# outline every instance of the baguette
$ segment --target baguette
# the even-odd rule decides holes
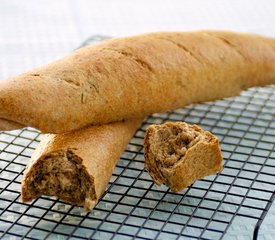
[[[48,134],[44,136],[35,151],[24,173],[21,188],[21,197],[23,202],[28,202],[42,195],[58,196],[61,200],[69,203],[85,207],[86,211],[91,211],[97,203],[105,190],[115,167],[117,161],[136,130],[141,123],[141,120],[136,119],[99,126],[95,126],[64,134]]]
[[[168,122],[161,125],[152,125],[147,128],[144,141],[145,167],[156,184],[159,185],[164,184],[170,187],[171,191],[177,192],[187,187],[196,180],[215,173],[222,170],[222,155],[218,139],[208,131],[204,131],[196,125],[188,125],[187,123],[181,122],[171,123],[173,122]]]
[[[109,40],[77,50],[66,57],[40,68],[0,82],[0,118],[7,120],[0,122],[0,130],[5,130],[7,121],[14,124],[14,128],[24,126],[30,126],[38,129],[46,133],[62,133],[82,128],[89,125],[101,124],[144,116],[151,113],[177,109],[192,103],[215,100],[239,94],[241,90],[254,86],[261,86],[275,83],[275,39],[253,35],[214,31],[201,31],[199,32],[186,33],[168,32],[147,34],[124,38]],[[11,124],[7,128],[13,128]]]

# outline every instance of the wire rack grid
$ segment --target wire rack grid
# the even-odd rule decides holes
[[[182,109],[162,114],[155,114],[147,117],[128,145],[116,167],[107,189],[101,200],[91,213],[87,213],[81,208],[67,204],[53,197],[41,197],[28,204],[23,204],[20,199],[20,186],[24,169],[40,139],[40,132],[30,128],[0,133],[0,239],[161,239],[229,239],[227,233],[234,225],[243,223],[248,231],[249,238],[257,239],[259,228],[275,197],[275,153],[274,149],[275,137],[275,125],[273,113],[275,108],[275,87],[269,86],[264,88],[253,88],[243,92],[237,97],[209,103],[191,105]],[[146,127],[151,124],[163,123],[167,121],[183,121],[200,125],[203,129],[211,131],[220,139],[224,159],[223,164],[224,168],[221,173],[198,180],[192,185],[179,193],[173,193],[165,186],[156,186],[144,169],[143,140]],[[85,43],[101,40],[100,36],[95,36]]]

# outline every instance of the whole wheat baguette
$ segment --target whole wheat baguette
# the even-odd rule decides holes
[[[196,125],[192,125],[182,122],[169,122],[159,125],[152,125],[147,128],[144,141],[145,167],[156,184],[165,184],[171,188],[171,191],[177,192],[190,185],[196,180],[211,174],[214,174],[222,170],[222,155],[218,139],[208,131],[204,131]]]
[[[142,121],[137,119],[98,126],[90,127],[64,134],[57,134],[59,135],[49,134],[43,136],[42,140],[34,152],[30,162],[25,171],[23,176],[21,192],[22,200],[24,202],[30,201],[42,195],[58,196],[63,201],[85,207],[88,212],[92,210],[105,190],[115,167],[117,161],[136,130]]]
[[[275,39],[252,35],[213,31],[199,31],[201,32],[183,33],[171,32],[155,33],[110,40],[80,49],[62,59],[37,69],[0,82],[0,118],[16,123],[14,127],[23,126],[32,126],[44,132],[61,133],[91,125],[101,124],[145,115],[150,113],[161,112],[182,107],[192,103],[214,100],[239,94],[245,88],[275,83]],[[0,129],[5,130],[5,126],[0,121]]]

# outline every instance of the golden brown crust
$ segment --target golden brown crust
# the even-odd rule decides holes
[[[248,87],[275,83],[275,40],[254,35],[239,34],[227,32],[201,31],[202,32],[184,33],[167,32],[146,34],[132,37],[110,40],[78,50],[64,58],[40,68],[0,82],[0,117],[23,125],[37,128],[44,132],[58,133],[71,131],[92,124],[101,124],[141,116],[155,112],[161,112],[182,107],[192,103],[213,100],[236,95],[242,90]]]
[[[165,184],[170,187],[172,191],[177,192],[190,185],[196,180],[211,174],[214,174],[222,170],[222,158],[221,151],[218,139],[208,131],[204,131],[199,127],[195,125],[191,125],[181,122],[171,123],[169,122],[161,125],[152,125],[147,128],[144,141],[145,167],[156,184]]]
[[[0,117],[0,127],[1,131],[6,131],[18,129],[26,127],[25,126],[21,124],[10,120],[2,119]]]
[[[26,202],[45,194],[58,196],[61,200],[78,205],[83,206],[90,211],[95,205],[105,190],[111,176],[116,163],[132,136],[140,124],[142,120],[136,119],[99,126],[95,126],[64,134],[48,134],[44,136],[41,142],[36,149],[29,164],[24,173],[22,184],[22,200]],[[71,190],[73,192],[70,196]],[[57,174],[60,178],[56,177]]]

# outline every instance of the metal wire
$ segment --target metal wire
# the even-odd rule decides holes
[[[275,140],[275,123],[273,114],[275,106],[275,87],[271,87],[249,89],[237,97],[209,103],[192,105],[175,111],[163,114],[155,114],[147,118],[128,145],[115,170],[105,193],[101,200],[91,213],[85,213],[82,208],[64,203],[53,197],[41,197],[29,204],[23,204],[20,200],[20,186],[24,169],[32,153],[40,139],[40,133],[33,129],[26,129],[0,133],[0,238],[7,239],[21,238],[28,239],[159,239],[183,239],[187,237],[197,239],[222,239],[237,219],[241,218],[250,223],[255,231],[248,233],[256,239],[261,224],[275,197],[275,178],[274,174],[275,162],[274,144]],[[144,169],[143,144],[143,139],[146,127],[153,123],[163,123],[167,121],[184,121],[200,125],[203,129],[212,131],[220,139],[224,157],[223,170],[220,174],[196,181],[193,185],[179,193],[172,193],[166,186],[156,186]],[[89,42],[99,40],[99,36],[88,41]]]

